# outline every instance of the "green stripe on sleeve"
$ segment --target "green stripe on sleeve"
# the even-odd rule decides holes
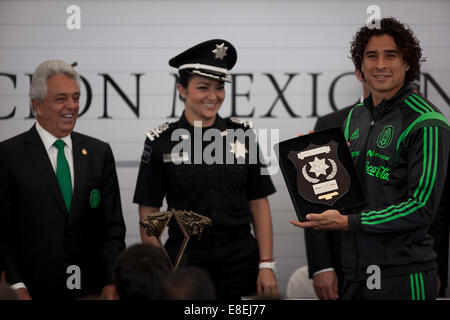
[[[428,105],[428,103],[423,100],[420,96],[416,94],[412,94],[412,96],[418,100],[424,105],[430,109],[428,110],[433,110],[433,108],[432,107]]]
[[[414,98],[414,97],[411,96],[407,98],[409,99],[409,100],[415,103],[415,105],[422,109],[426,112],[432,112],[434,111],[431,107],[427,105],[428,106],[425,106],[419,102],[419,101]]]
[[[413,278],[413,274],[410,274],[411,291],[411,298],[412,300],[416,300],[415,297],[414,282]]]
[[[424,177],[426,177],[428,173],[427,171],[428,169],[427,163],[429,160],[429,154],[432,152],[428,152],[428,148],[427,143],[428,140],[427,135],[427,128],[424,128],[424,136],[423,159],[423,170],[422,175],[417,188],[414,194],[414,199],[409,199],[408,201],[395,205],[390,206],[382,210],[366,212],[361,214],[362,216],[361,220],[363,221],[376,219],[386,217],[393,214],[393,213],[408,209],[408,208],[417,203],[416,198],[417,200],[417,194],[424,188],[423,183]],[[388,212],[383,215],[379,215],[386,212]],[[371,217],[364,217],[369,216]]]
[[[393,205],[381,210],[361,213],[361,224],[371,225],[378,224],[405,216],[423,207],[428,200],[434,185],[437,170],[438,138],[437,134],[438,128],[424,128],[424,151],[423,160],[424,162],[422,176],[418,186],[414,193],[414,198],[397,205]],[[369,221],[381,218],[386,218],[382,220],[372,221]],[[425,176],[426,178],[425,183],[423,183]],[[426,134],[428,130],[429,135]]]
[[[419,288],[421,288],[422,300],[425,300],[425,291],[424,286],[423,275],[421,272],[419,275],[420,279],[420,283],[421,287]]]
[[[421,114],[425,113],[424,112],[424,111],[417,109],[410,101],[406,100],[403,101],[411,108],[415,111]]]
[[[420,298],[419,285],[418,274],[416,274],[418,273],[414,274],[415,282],[416,296],[417,300],[418,300],[422,299]]]
[[[346,122],[344,134],[346,141],[350,140],[349,139],[349,134],[350,120],[353,112],[356,107],[364,105],[363,103],[360,103],[356,105],[350,110],[348,115],[346,119]]]
[[[417,198],[418,191],[420,190],[423,184],[424,176],[425,178],[426,168],[427,168],[426,166],[427,162],[425,161],[426,157],[426,149],[425,147],[427,143],[427,131],[428,130],[424,129],[424,139],[423,158],[423,168],[422,175],[420,179],[418,188],[415,191],[413,197],[416,198]]]
[[[428,192],[425,198],[426,199],[425,202],[426,202],[431,194],[436,178],[437,172],[438,152],[438,128],[434,127],[436,128],[431,128],[429,129],[434,129],[435,133],[434,134],[435,137],[434,142],[434,167],[432,175],[431,187],[428,190]]]
[[[425,113],[420,116],[415,120],[403,131],[398,140],[396,148],[397,152],[400,146],[403,141],[408,135],[420,122],[433,119],[434,120],[438,120],[442,123],[442,127],[447,128],[449,126],[445,116],[437,112],[428,112],[430,113]]]
[[[433,148],[433,132],[432,134],[433,128],[426,128],[430,133],[429,140],[430,152],[428,152],[427,171],[426,180],[425,185],[428,186],[430,180],[431,172],[432,156],[433,156],[432,152]],[[422,202],[423,197],[425,193],[425,189],[427,188],[422,188],[422,190],[419,196],[419,202]],[[425,145],[424,150],[426,147]]]

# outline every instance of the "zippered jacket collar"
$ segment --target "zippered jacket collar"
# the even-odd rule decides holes
[[[364,99],[364,104],[368,109],[371,113],[374,119],[378,118],[378,117],[386,112],[391,109],[391,106],[395,106],[398,102],[403,100],[412,93],[412,86],[410,82],[405,82],[401,89],[390,99],[385,99],[378,105],[375,108],[373,105],[372,93]]]

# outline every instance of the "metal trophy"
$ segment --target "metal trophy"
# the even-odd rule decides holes
[[[177,269],[191,236],[197,236],[197,239],[200,240],[205,227],[212,224],[212,220],[209,218],[195,213],[191,211],[170,209],[170,211],[152,213],[145,216],[140,222],[140,224],[144,229],[148,236],[155,236],[158,240],[163,250],[166,255],[173,270]],[[173,259],[170,257],[161,241],[161,237],[172,218],[174,218],[184,236],[184,238],[180,246],[180,248],[177,254]]]

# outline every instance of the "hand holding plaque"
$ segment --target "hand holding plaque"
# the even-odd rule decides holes
[[[304,221],[307,213],[315,212],[319,213],[329,209],[346,210],[365,204],[365,197],[362,189],[344,137],[339,128],[333,128],[283,141],[278,144],[278,156],[282,173],[299,220]]]

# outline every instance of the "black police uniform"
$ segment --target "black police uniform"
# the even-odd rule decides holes
[[[252,162],[254,154],[259,155],[259,151],[253,147],[257,146],[253,131],[249,130],[250,137],[235,138],[227,129],[249,129],[252,123],[231,118],[224,120],[218,115],[212,128],[192,127],[183,114],[177,122],[164,125],[148,133],[143,154],[134,198],[134,202],[147,206],[161,207],[163,198],[167,197],[168,209],[191,210],[198,214],[211,218],[213,225],[207,228],[200,240],[191,239],[185,252],[181,265],[195,265],[208,270],[215,284],[219,298],[239,298],[256,292],[256,281],[258,270],[259,251],[256,240],[250,233],[251,214],[248,201],[263,198],[276,191],[269,176],[261,174],[262,166],[258,160]],[[233,45],[226,40],[214,39],[199,44],[188,49],[170,60],[169,65],[178,69],[181,77],[187,74],[210,78],[225,82],[231,82],[228,72],[237,62],[237,54]],[[171,257],[176,256],[184,236],[172,220],[169,224],[169,238],[164,247]],[[217,133],[212,143],[222,141],[223,145],[211,149],[210,140],[203,142],[202,132]],[[207,154],[213,155],[217,161],[203,161],[203,150]],[[178,135],[176,141],[172,141],[171,136],[177,133],[176,129],[185,130],[184,134]],[[191,147],[180,152],[176,149],[179,143]],[[201,130],[199,139],[194,135]]]
[[[201,239],[191,237],[180,265],[195,265],[208,270],[216,286],[219,298],[237,298],[255,293],[259,254],[256,239],[250,234],[251,213],[249,209],[248,201],[262,198],[274,193],[275,189],[269,176],[260,174],[264,166],[257,156],[257,163],[252,163],[250,153],[244,151],[254,150],[250,144],[256,143],[253,131],[244,141],[234,142],[245,146],[245,150],[236,151],[235,145],[227,141],[227,135],[233,132],[226,129],[247,131],[252,123],[230,118],[224,119],[218,116],[213,126],[208,128],[192,127],[183,114],[177,122],[165,125],[149,133],[145,143],[133,202],[146,206],[161,207],[165,196],[169,209],[190,210],[213,219],[213,225],[206,228]],[[200,157],[211,142],[197,137],[211,127],[221,132],[223,163],[206,164],[202,159],[194,159],[195,155]],[[172,222],[169,226],[169,239],[164,246],[170,255],[178,253],[180,240],[184,237],[176,224]],[[189,147],[187,151],[173,152],[175,146],[184,140]],[[230,156],[234,163],[225,162]],[[172,142],[172,134],[179,138]],[[194,152],[201,145],[201,152]],[[185,132],[175,131],[182,128]],[[184,161],[180,165],[177,161]]]

